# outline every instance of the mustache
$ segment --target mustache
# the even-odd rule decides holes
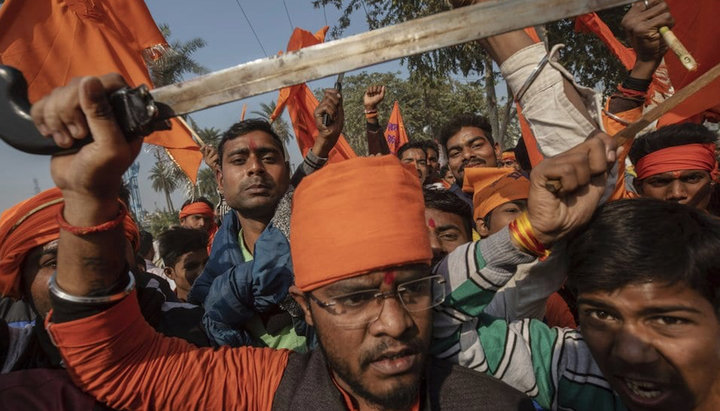
[[[365,369],[371,363],[386,358],[401,356],[413,355],[426,352],[426,346],[420,338],[413,337],[407,341],[401,342],[397,342],[383,341],[371,350],[361,354],[360,359],[361,368]],[[402,347],[403,349],[397,350],[398,347]]]
[[[477,158],[473,158],[469,160],[463,160],[460,166],[459,165],[458,172],[460,173],[464,172],[464,169],[469,165],[467,164],[471,164],[471,168],[472,166],[483,165],[487,163],[483,159]]]
[[[260,185],[264,186],[268,188],[273,188],[275,185],[274,181],[270,177],[263,175],[254,177],[243,182],[242,189],[245,189],[253,185]]]

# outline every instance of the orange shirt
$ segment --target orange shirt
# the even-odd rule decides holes
[[[51,323],[46,319],[46,326],[51,337],[61,352],[69,373],[76,384],[99,400],[116,409],[192,409],[213,410],[238,409],[269,410],[285,369],[290,351],[265,348],[242,347],[199,348],[181,339],[166,337],[153,330],[141,316],[135,291],[129,296],[108,310],[96,315],[65,323]]]
[[[624,149],[618,159],[618,178],[613,192],[608,201],[626,198],[634,198],[638,196],[635,193],[627,191],[625,187],[625,160],[632,144],[634,140],[631,139],[625,144]],[[612,136],[627,126],[605,115],[602,116],[603,123],[606,133]],[[636,121],[642,116],[642,112],[643,106],[618,113],[613,114],[629,123]]]

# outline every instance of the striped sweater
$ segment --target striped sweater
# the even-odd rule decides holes
[[[517,265],[527,263],[533,258],[517,250],[510,241],[506,228],[487,239],[458,247],[435,270],[447,279],[446,302],[435,309],[432,352],[435,356],[475,370],[487,373],[524,392],[546,409],[600,410],[622,410],[626,409],[603,377],[580,333],[572,329],[550,328],[539,320],[526,319],[510,322],[488,315],[483,311],[495,294],[512,276]]]

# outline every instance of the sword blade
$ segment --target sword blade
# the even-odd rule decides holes
[[[257,60],[198,77],[190,80],[154,89],[151,93],[160,110],[160,119],[181,115],[242,99],[289,86],[413,55],[536,25],[607,8],[628,4],[635,0],[491,0],[482,3],[437,14],[306,48],[279,56]]]

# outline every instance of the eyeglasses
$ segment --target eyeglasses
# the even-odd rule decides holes
[[[397,285],[395,291],[382,292],[377,289],[358,291],[333,297],[325,301],[321,301],[311,293],[307,294],[309,298],[335,316],[335,324],[340,327],[347,328],[362,328],[380,318],[385,298],[397,298],[408,312],[416,312],[428,310],[443,303],[445,296],[445,279],[440,275],[434,275],[406,282]]]

